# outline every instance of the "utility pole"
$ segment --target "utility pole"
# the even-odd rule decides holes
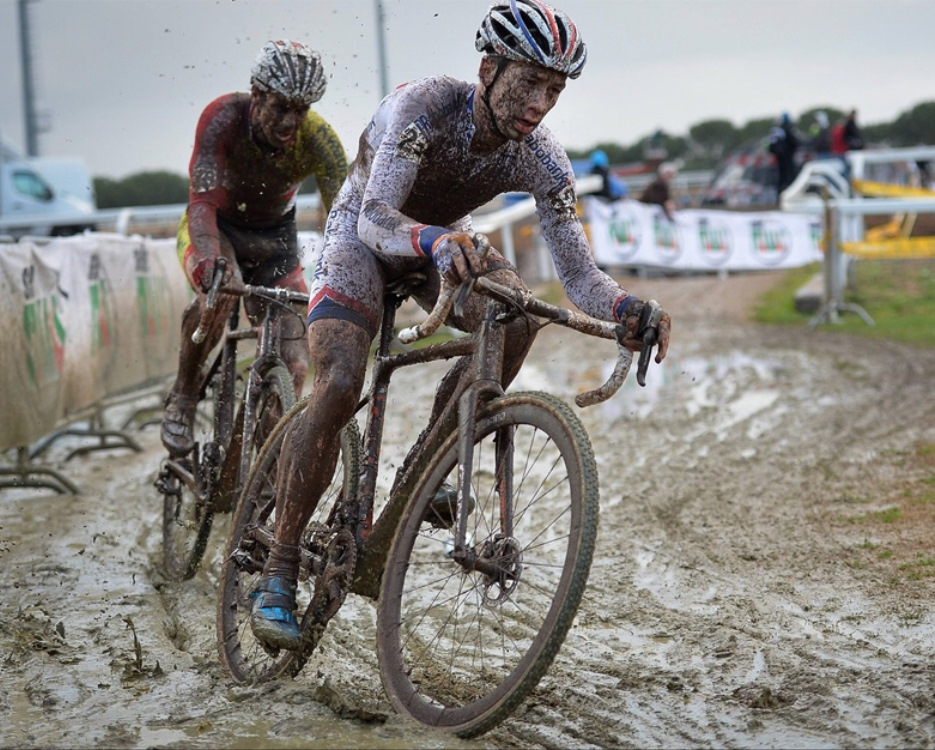
[[[26,154],[30,156],[39,156],[38,135],[39,129],[35,107],[35,99],[33,83],[33,76],[30,33],[29,34],[28,4],[34,0],[18,0],[20,35],[21,63],[23,82],[23,101],[24,105]]]
[[[385,20],[382,0],[375,0],[377,17],[378,62],[380,73],[381,92],[380,96],[381,100],[389,93],[388,78],[388,72],[386,58],[385,29]]]

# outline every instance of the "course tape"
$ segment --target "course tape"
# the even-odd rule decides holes
[[[935,197],[935,191],[919,187],[898,185],[871,181],[859,179],[853,179],[852,184],[855,190],[865,196],[880,197],[915,197],[928,198]]]
[[[935,237],[916,237],[874,241],[852,242],[841,243],[840,248],[846,254],[868,259],[873,258],[903,259],[935,257]]]

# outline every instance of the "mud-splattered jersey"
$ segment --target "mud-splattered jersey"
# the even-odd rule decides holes
[[[343,147],[335,131],[319,114],[310,110],[302,124],[292,147],[274,154],[264,153],[252,139],[249,120],[250,94],[233,92],[215,99],[204,109],[196,128],[195,143],[189,166],[190,186],[188,213],[189,233],[197,254],[216,254],[218,237],[217,216],[241,228],[269,228],[281,220],[292,208],[301,183],[311,175],[315,175],[323,205],[329,210],[346,175],[347,163]]]
[[[567,155],[549,130],[541,125],[522,141],[508,141],[490,153],[472,153],[474,85],[443,76],[423,79],[402,86],[386,97],[361,136],[358,152],[328,222],[346,222],[344,227],[333,227],[339,234],[352,229],[380,256],[429,257],[432,242],[443,230],[471,231],[470,212],[504,192],[527,192],[535,198],[542,234],[552,255],[558,275],[571,301],[586,313],[605,320],[616,320],[615,311],[627,293],[595,265],[588,241],[576,211],[575,177]]]

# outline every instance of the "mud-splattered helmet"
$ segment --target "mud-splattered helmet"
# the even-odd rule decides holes
[[[574,23],[564,12],[550,7],[540,0],[506,0],[492,5],[482,22],[475,39],[475,46],[478,51],[511,60],[531,62],[564,74],[571,78],[577,78],[585,65],[587,54],[585,45],[581,39]]]
[[[309,105],[321,99],[325,91],[326,81],[319,54],[303,44],[286,40],[279,40],[266,43],[256,58],[251,75],[251,86],[263,92],[275,92],[289,100]]]

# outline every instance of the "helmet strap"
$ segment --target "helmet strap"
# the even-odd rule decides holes
[[[501,131],[496,121],[493,109],[489,100],[489,93],[505,68],[508,62],[507,58],[501,57],[498,60],[497,66],[490,84],[484,88],[482,99],[488,110],[490,120],[494,133],[499,137],[505,140],[509,140],[507,136]]]

